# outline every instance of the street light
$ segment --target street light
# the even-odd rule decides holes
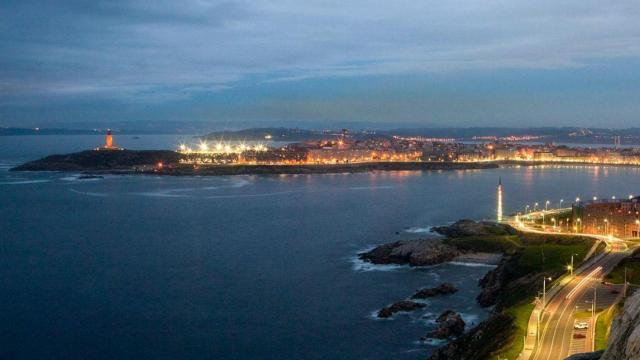
[[[545,203],[545,211],[548,211],[548,206],[550,203],[550,202],[548,199]]]
[[[576,203],[579,203],[580,201],[580,197],[576,197]]]
[[[562,208],[562,203],[565,201],[562,199],[560,199],[560,203],[559,208]]]
[[[535,202],[533,210],[535,212],[538,206],[539,206],[538,202]]]

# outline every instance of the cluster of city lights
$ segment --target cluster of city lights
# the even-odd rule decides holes
[[[185,144],[179,144],[178,152],[186,154],[239,154],[246,151],[257,151],[259,152],[268,150],[266,146],[262,144],[255,144],[251,145],[243,143],[235,144],[223,142],[217,142],[214,144],[210,144],[206,141],[201,141],[196,146],[192,147]]]

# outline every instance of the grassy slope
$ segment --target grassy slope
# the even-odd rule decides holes
[[[497,352],[501,358],[516,359],[523,347],[523,338],[526,334],[528,321],[533,308],[532,301],[541,287],[538,280],[545,276],[559,277],[565,273],[572,254],[577,254],[574,260],[576,266],[580,265],[580,260],[586,255],[593,243],[592,239],[580,237],[554,236],[531,234],[521,234],[512,236],[472,237],[446,240],[447,243],[454,245],[461,249],[468,250],[491,252],[504,252],[512,256],[505,269],[507,276],[507,286],[495,308],[498,312],[509,315],[513,318],[513,326],[508,341],[502,344]],[[509,284],[514,285],[510,292]]]
[[[618,305],[614,305],[599,315],[596,325],[595,334],[595,350],[599,350],[606,349],[607,347],[608,340],[610,329],[613,319],[619,310]]]
[[[617,267],[605,277],[606,281],[616,284],[624,284],[624,273],[625,267],[627,270],[627,281],[633,284],[640,284],[640,258],[636,257],[628,258],[623,260]]]

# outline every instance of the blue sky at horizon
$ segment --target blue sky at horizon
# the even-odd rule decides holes
[[[228,1],[185,0],[181,1],[58,1],[10,0],[0,6],[0,125],[40,124],[91,121],[146,121],[181,120],[210,121],[232,127],[236,123],[295,126],[317,123],[361,122],[387,128],[395,126],[590,126],[611,128],[636,126],[640,105],[640,3],[629,1],[610,3],[598,1],[403,1]]]

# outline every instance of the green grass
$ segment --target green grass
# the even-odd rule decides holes
[[[595,350],[601,350],[607,348],[608,339],[613,318],[614,318],[618,310],[618,306],[614,305],[604,312],[600,314],[596,323],[595,334]]]
[[[507,266],[506,273],[509,282],[513,284],[513,288],[504,290],[497,308],[502,308],[503,312],[514,317],[514,333],[511,341],[499,351],[500,358],[516,359],[523,348],[529,319],[534,306],[532,302],[537,293],[540,289],[542,276],[550,276],[557,278],[567,273],[566,267],[570,262],[571,254],[578,254],[574,258],[574,266],[578,266],[593,244],[593,240],[583,237],[553,236],[533,234],[520,235],[517,239],[504,238],[499,240],[499,244],[504,244],[508,241],[513,241],[511,245],[516,251]]]
[[[503,264],[504,287],[499,294],[499,298],[495,308],[495,316],[505,316],[505,318],[513,318],[511,329],[505,329],[501,336],[502,344],[495,342],[481,346],[482,349],[491,348],[494,355],[499,354],[500,358],[516,359],[522,350],[524,339],[526,335],[529,318],[534,307],[532,303],[534,298],[541,289],[543,276],[552,276],[555,280],[567,273],[567,266],[570,262],[572,254],[578,254],[574,258],[574,266],[579,266],[582,260],[594,243],[593,239],[577,236],[559,236],[540,234],[519,233],[518,235],[511,235],[453,238],[445,239],[444,242],[466,251],[499,252],[510,254],[509,260]]]
[[[527,334],[528,322],[534,307],[533,303],[525,303],[527,302],[511,307],[504,312],[514,317],[514,324],[515,330],[512,342],[501,350],[499,356],[501,358],[505,358],[510,360],[517,359],[518,356],[523,349],[524,345],[524,338]]]
[[[627,281],[634,284],[640,284],[640,258],[627,258],[622,261],[605,277],[606,281],[616,284],[624,284],[624,275],[625,267],[627,270]]]
[[[517,235],[504,235],[500,236],[476,236],[460,238],[449,238],[444,240],[444,243],[456,246],[458,249],[468,251],[491,252],[496,253],[507,252],[515,250],[521,247],[522,243]]]
[[[586,244],[562,245],[554,244],[540,244],[542,245],[525,246],[516,254],[508,265],[507,273],[508,281],[512,282],[519,281],[518,285],[513,288],[512,291],[505,291],[502,296],[499,305],[501,307],[510,307],[524,301],[532,301],[535,296],[541,289],[543,275],[557,279],[561,276],[567,273],[566,265],[570,264],[571,254],[578,254],[574,260],[574,266],[578,266],[580,262],[578,259],[582,259],[589,249],[590,245]],[[528,283],[518,279],[528,279]]]
[[[455,246],[459,249],[467,251],[498,252],[512,254],[512,258],[507,265],[506,274],[508,282],[533,274],[543,274],[556,278],[567,272],[566,268],[570,261],[572,254],[578,254],[574,258],[574,266],[578,266],[592,245],[594,240],[578,236],[555,236],[536,234],[519,234],[517,235],[489,236],[454,238],[444,239],[444,243]],[[505,292],[501,298],[500,307],[509,307],[524,301],[531,301],[540,288],[536,277],[529,280],[536,281],[535,284],[522,284],[512,291]],[[541,284],[542,275],[539,278]]]
[[[524,248],[523,254],[518,264],[521,274],[524,274],[536,271],[541,272],[562,273],[566,271],[566,268],[570,261],[572,254],[577,254],[574,258],[574,266],[579,265],[579,260],[584,258],[590,247],[582,244],[567,245],[545,244],[544,245],[528,246]]]

